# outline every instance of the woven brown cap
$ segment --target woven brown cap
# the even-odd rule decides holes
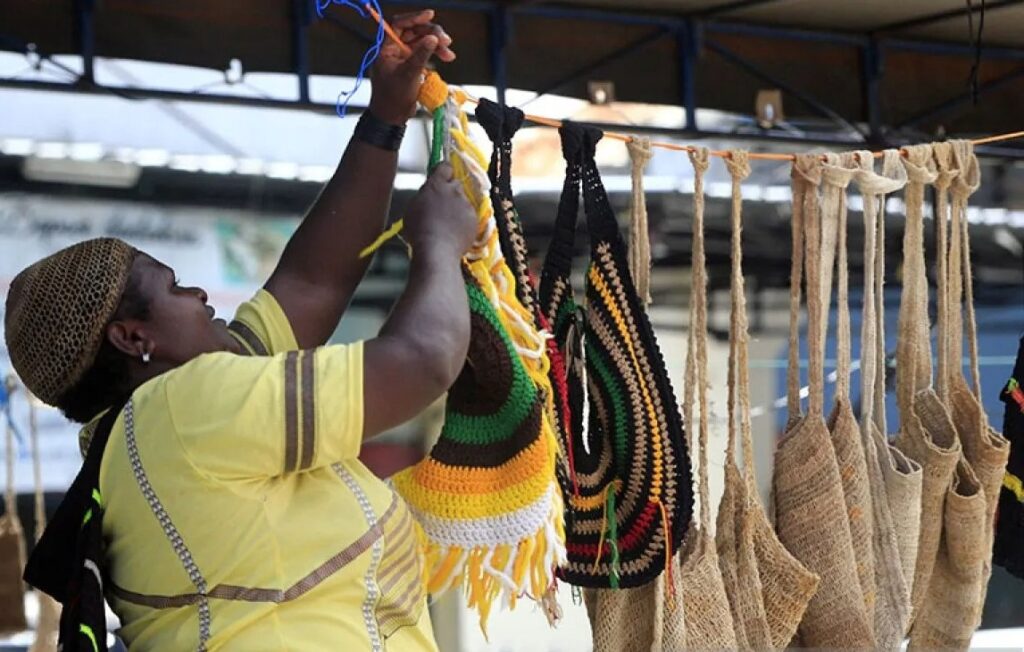
[[[13,367],[28,389],[43,401],[52,405],[81,379],[93,363],[103,340],[106,326],[115,313],[129,277],[136,250],[125,242],[112,238],[98,238],[73,245],[35,263],[15,277],[6,300],[5,339]]]

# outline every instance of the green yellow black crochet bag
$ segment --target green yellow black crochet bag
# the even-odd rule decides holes
[[[658,577],[685,536],[692,515],[693,497],[689,458],[677,402],[654,333],[630,277],[625,246],[593,158],[601,131],[567,123],[560,131],[568,170],[555,224],[555,233],[543,268],[540,289],[541,306],[553,327],[555,339],[567,360],[576,490],[566,496],[566,543],[568,562],[559,575],[571,584],[593,588],[626,588],[640,586]],[[581,186],[590,239],[590,261],[586,284],[586,310],[581,312],[575,303],[570,279]],[[581,430],[585,381],[589,415],[585,436]]]

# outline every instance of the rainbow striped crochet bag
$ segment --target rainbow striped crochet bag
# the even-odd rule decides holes
[[[479,238],[463,262],[473,326],[467,362],[447,398],[444,424],[439,440],[425,460],[393,477],[394,486],[408,504],[421,529],[428,591],[435,594],[460,585],[465,590],[469,606],[478,610],[482,629],[497,598],[510,608],[523,596],[551,605],[555,568],[565,562],[562,498],[555,479],[556,440],[548,399],[552,393],[548,375],[549,367],[544,336],[534,327],[533,317],[516,296],[515,278],[502,256],[483,153],[471,141],[461,93],[452,94],[437,74],[430,72],[421,92],[421,103],[434,112],[434,143],[432,165],[447,157],[480,219]]]
[[[678,407],[655,336],[629,275],[626,248],[600,178],[594,156],[601,131],[567,123],[560,131],[568,168],[555,226],[555,233],[543,268],[540,290],[541,304],[554,328],[554,335],[567,360],[573,433],[582,432],[583,382],[587,382],[589,448],[578,435],[572,443],[578,489],[566,496],[567,514],[566,525],[568,564],[559,575],[574,585],[593,588],[631,588],[650,582],[671,565],[670,560],[685,536],[692,515],[693,497],[689,458]],[[587,274],[585,312],[576,307],[570,280],[581,185],[590,239],[590,264]]]

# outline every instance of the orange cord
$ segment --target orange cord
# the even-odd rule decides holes
[[[388,23],[373,8],[369,3],[364,6],[370,14],[381,26],[387,35],[400,49],[405,56],[409,56],[412,52]],[[971,141],[973,145],[981,145],[1011,140],[1024,137],[1024,130],[1009,133],[991,136]],[[748,158],[760,160],[789,161],[795,160],[795,154],[783,153],[750,153]],[[529,114],[525,114],[525,119],[536,124],[559,129],[564,123],[559,120]],[[697,147],[664,142],[652,141],[651,147],[676,151],[695,152]],[[605,131],[604,137],[624,142],[632,141],[634,137],[628,134]],[[730,156],[729,151],[713,150],[708,153],[714,157],[726,158]],[[467,94],[466,99],[469,103],[478,104],[479,100]],[[875,159],[883,157],[883,151],[872,152]],[[901,153],[905,155],[905,151],[901,149]]]

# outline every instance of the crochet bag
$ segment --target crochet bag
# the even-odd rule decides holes
[[[907,181],[898,150],[888,150],[884,153],[883,174],[874,173],[873,155],[866,151],[857,152],[858,169],[854,177],[862,195],[864,210],[864,288],[861,351],[862,406],[860,424],[868,479],[873,520],[874,583],[876,595],[874,622],[876,645],[880,650],[897,650],[902,643],[910,624],[910,584],[913,574],[919,531],[921,479],[921,469],[891,445],[885,435],[885,348],[884,321],[884,211],[879,210],[887,194],[903,187]]]
[[[902,427],[895,440],[898,448],[923,468],[920,516],[920,533],[912,589],[912,618],[916,618],[927,594],[939,547],[946,494],[961,454],[961,446],[945,406],[932,387],[932,365],[928,315],[928,297],[923,244],[923,207],[925,186],[935,182],[937,175],[930,144],[905,148],[907,155],[902,161],[909,177],[905,192],[906,224],[903,245],[904,285],[901,299],[897,341],[897,400]]]
[[[27,629],[24,604],[24,585],[22,577],[26,554],[23,528],[17,513],[15,485],[14,484],[15,454],[13,425],[11,421],[10,395],[13,388],[13,378],[6,381],[0,378],[0,419],[4,419],[5,433],[6,486],[4,500],[5,512],[0,518],[0,635],[16,633]]]
[[[820,586],[809,604],[799,629],[803,644],[812,647],[870,647],[873,643],[869,619],[865,609],[857,573],[840,473],[824,417],[824,337],[827,324],[826,311],[830,289],[823,272],[829,268],[827,252],[834,251],[837,222],[821,218],[816,188],[821,180],[821,160],[815,155],[799,155],[793,167],[795,212],[800,211],[805,233],[805,263],[807,268],[809,365],[809,413],[801,420],[793,422],[778,444],[773,477],[776,523],[779,539],[794,556],[821,578]]]
[[[469,138],[468,120],[461,108],[462,96],[449,97],[448,88],[436,73],[429,73],[421,91],[421,103],[434,112],[436,137],[431,159],[434,165],[445,153],[480,219],[479,238],[464,260],[472,326],[467,362],[448,395],[441,437],[426,459],[392,478],[396,489],[405,499],[422,530],[428,590],[432,593],[463,585],[469,606],[477,610],[483,628],[494,602],[501,595],[511,608],[522,595],[538,601],[550,598],[555,567],[564,563],[563,507],[555,476],[556,440],[545,401],[551,395],[545,341],[515,294],[515,280],[501,253],[484,156]]]
[[[873,637],[876,594],[875,582],[874,523],[867,467],[864,448],[850,397],[851,355],[851,328],[850,324],[847,235],[847,203],[846,190],[855,173],[856,163],[853,152],[844,155],[828,154],[822,172],[824,186],[823,209],[826,217],[836,219],[838,229],[836,267],[838,273],[837,346],[837,379],[834,408],[827,420],[837,461],[840,471],[858,578]]]
[[[514,277],[516,294],[522,306],[533,315],[534,325],[539,331],[550,332],[551,328],[541,309],[529,265],[529,254],[511,185],[512,139],[524,121],[524,113],[517,108],[499,105],[487,99],[481,99],[475,112],[478,122],[488,135],[493,145],[488,174],[491,184],[491,200],[495,210],[495,219],[502,253]],[[546,350],[550,365],[548,377],[553,390],[545,397],[548,411],[555,426],[559,452],[556,473],[564,496],[575,491],[576,482],[573,470],[568,389],[564,359],[554,338],[546,338]]]
[[[646,652],[654,650],[684,650],[687,644],[682,600],[678,597],[683,594],[678,562],[679,556],[677,552],[671,561],[670,572],[661,573],[654,581],[633,589],[584,589],[583,594],[591,626],[593,644],[595,652]],[[646,214],[643,186],[643,167],[650,158],[649,139],[634,139],[626,144],[633,162],[630,243],[630,274],[635,283],[642,302],[646,303],[647,290],[640,285],[647,276],[649,254],[641,244],[646,233]],[[692,436],[692,428],[687,433]]]
[[[567,498],[569,513],[566,525],[568,564],[559,574],[570,583],[591,588],[631,588],[650,582],[662,572],[685,534],[693,506],[688,456],[674,394],[651,326],[640,303],[627,268],[625,246],[599,176],[593,154],[602,132],[569,123],[560,129],[567,171],[552,242],[543,267],[540,300],[569,366],[570,395],[574,434],[582,415],[581,357],[585,346],[585,367],[590,407],[587,433],[590,455],[579,436],[573,438],[575,474],[580,490]],[[573,302],[570,275],[581,184],[590,238],[591,263],[586,277],[587,311],[583,325]]]

